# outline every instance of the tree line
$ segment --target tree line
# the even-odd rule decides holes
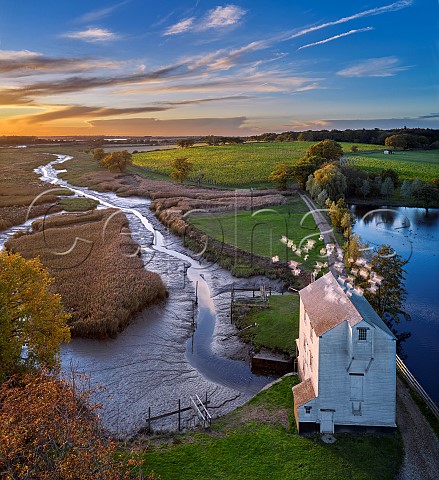
[[[382,129],[340,130],[321,130],[317,131],[309,130],[300,132],[290,131],[279,133],[264,133],[260,135],[247,137],[249,141],[270,142],[288,142],[297,141],[318,142],[326,139],[338,142],[359,143],[370,144],[385,145],[386,138],[393,136],[400,136],[402,144],[402,148],[424,148],[439,149],[439,130],[435,129],[411,128],[412,129],[405,128],[403,129],[381,130]]]

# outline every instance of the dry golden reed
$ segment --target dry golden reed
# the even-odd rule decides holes
[[[166,289],[158,274],[145,270],[142,260],[138,254],[138,246],[129,235],[127,218],[120,211],[113,209],[107,209],[80,214],[64,214],[33,222],[33,233],[22,235],[7,242],[6,247],[28,258],[39,256],[41,261],[55,279],[53,286],[55,291],[61,294],[63,303],[72,315],[71,325],[73,335],[86,337],[101,338],[113,337],[127,326],[134,314],[148,305],[166,298]]]

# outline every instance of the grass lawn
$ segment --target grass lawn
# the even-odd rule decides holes
[[[387,155],[382,153],[358,154],[348,156],[356,167],[360,168],[373,175],[379,175],[383,169],[391,168],[397,171],[401,180],[413,180],[417,178],[424,181],[430,181],[434,178],[439,177],[439,150],[434,150],[420,151],[415,150],[411,151],[399,151],[391,155]]]
[[[316,260],[321,260],[319,250],[324,247],[324,242],[319,240],[320,232],[313,218],[310,214],[304,217],[309,211],[307,207],[301,199],[297,197],[292,199],[289,204],[251,212],[247,211],[206,217],[193,215],[189,218],[189,222],[210,236],[220,241],[237,247],[248,252],[267,257],[279,256],[280,261],[294,260],[300,262],[305,270],[312,270]],[[316,241],[315,247],[308,252],[309,257],[305,260],[305,251],[300,257],[280,241],[283,235],[294,241],[295,245],[299,245],[301,241],[307,242],[307,237]]]
[[[307,149],[316,142],[274,142],[270,143],[251,143],[240,145],[210,146],[201,146],[184,149],[177,149],[138,153],[133,156],[134,163],[151,171],[167,175],[171,173],[171,161],[177,158],[186,157],[194,165],[190,177],[194,178],[204,174],[203,183],[212,182],[219,186],[237,187],[264,186],[271,186],[267,179],[270,173],[278,163],[293,163],[306,154]],[[360,151],[375,150],[382,147],[375,145],[356,144]],[[345,152],[349,152],[353,144],[349,143],[342,143]]]
[[[248,314],[240,315],[236,322],[237,327],[241,329],[249,325],[256,323],[256,327],[243,331],[241,336],[247,339],[253,338],[254,347],[258,350],[262,347],[277,351],[287,352],[291,354],[295,353],[295,340],[299,334],[299,295],[286,294],[284,295],[273,295],[269,297],[269,308],[263,309],[252,309]]]
[[[298,480],[309,479],[344,480],[386,480],[394,479],[401,463],[403,451],[401,439],[398,433],[387,435],[337,435],[337,442],[328,446],[317,436],[303,438],[296,434],[293,418],[293,399],[290,386],[298,382],[297,377],[287,377],[266,391],[260,393],[244,406],[214,422],[211,433],[192,433],[175,437],[172,443],[161,443],[151,446],[144,454],[144,472],[149,473],[153,470],[163,480],[235,480],[239,478],[247,480]]]

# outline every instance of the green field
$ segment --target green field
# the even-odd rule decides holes
[[[299,295],[286,294],[284,295],[273,295],[269,297],[269,307],[262,309],[255,309],[245,315],[238,317],[235,323],[239,329],[256,323],[256,326],[242,332],[242,337],[247,340],[252,339],[255,350],[258,350],[263,347],[276,351],[287,352],[294,355],[296,349],[295,340],[299,335]]]
[[[335,444],[325,444],[319,436],[301,437],[296,433],[293,414],[293,400],[291,388],[299,380],[290,376],[257,395],[248,403],[213,423],[211,433],[189,433],[151,446],[144,454],[144,473],[153,472],[163,480],[235,480],[241,478],[247,480],[304,480],[390,480],[396,477],[402,460],[403,448],[399,433],[384,435],[338,435]]]
[[[323,240],[319,240],[320,233],[312,216],[308,214],[301,225],[302,220],[309,210],[300,198],[294,198],[287,205],[277,206],[267,209],[255,210],[252,214],[249,210],[206,217],[193,215],[189,217],[188,221],[211,237],[227,244],[235,246],[247,252],[270,258],[277,255],[280,261],[294,260],[301,263],[301,267],[311,271],[317,259],[321,261],[319,250],[325,246]],[[315,247],[307,253],[303,251],[301,257],[296,254],[281,241],[282,235],[293,241],[295,245],[299,245],[304,238],[307,243],[306,237],[316,241]],[[308,259],[304,259],[308,253]]]
[[[430,181],[434,178],[439,177],[439,150],[415,151],[399,151],[391,155],[380,153],[376,153],[353,155],[348,156],[356,167],[360,168],[373,175],[379,175],[383,169],[391,168],[397,171],[401,180],[413,180],[417,178],[424,181]]]
[[[193,180],[200,175],[204,175],[202,183],[213,183],[217,185],[233,187],[264,186],[268,185],[268,176],[278,163],[293,163],[306,154],[307,149],[316,142],[274,142],[270,143],[252,143],[240,145],[210,146],[201,146],[184,149],[163,150],[159,151],[138,153],[132,156],[135,164],[146,168],[150,171],[167,175],[171,173],[171,160],[182,157],[188,158],[193,165],[193,170],[190,175]],[[382,147],[376,145],[354,144],[362,151],[375,150]],[[345,152],[349,152],[353,143],[342,143]]]

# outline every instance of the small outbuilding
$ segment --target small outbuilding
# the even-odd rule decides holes
[[[301,383],[293,387],[295,417],[299,433],[335,433],[345,431],[390,431],[396,428],[396,338],[366,299],[362,295],[348,287],[330,272],[300,291],[300,316],[299,337],[296,341],[298,370]]]

